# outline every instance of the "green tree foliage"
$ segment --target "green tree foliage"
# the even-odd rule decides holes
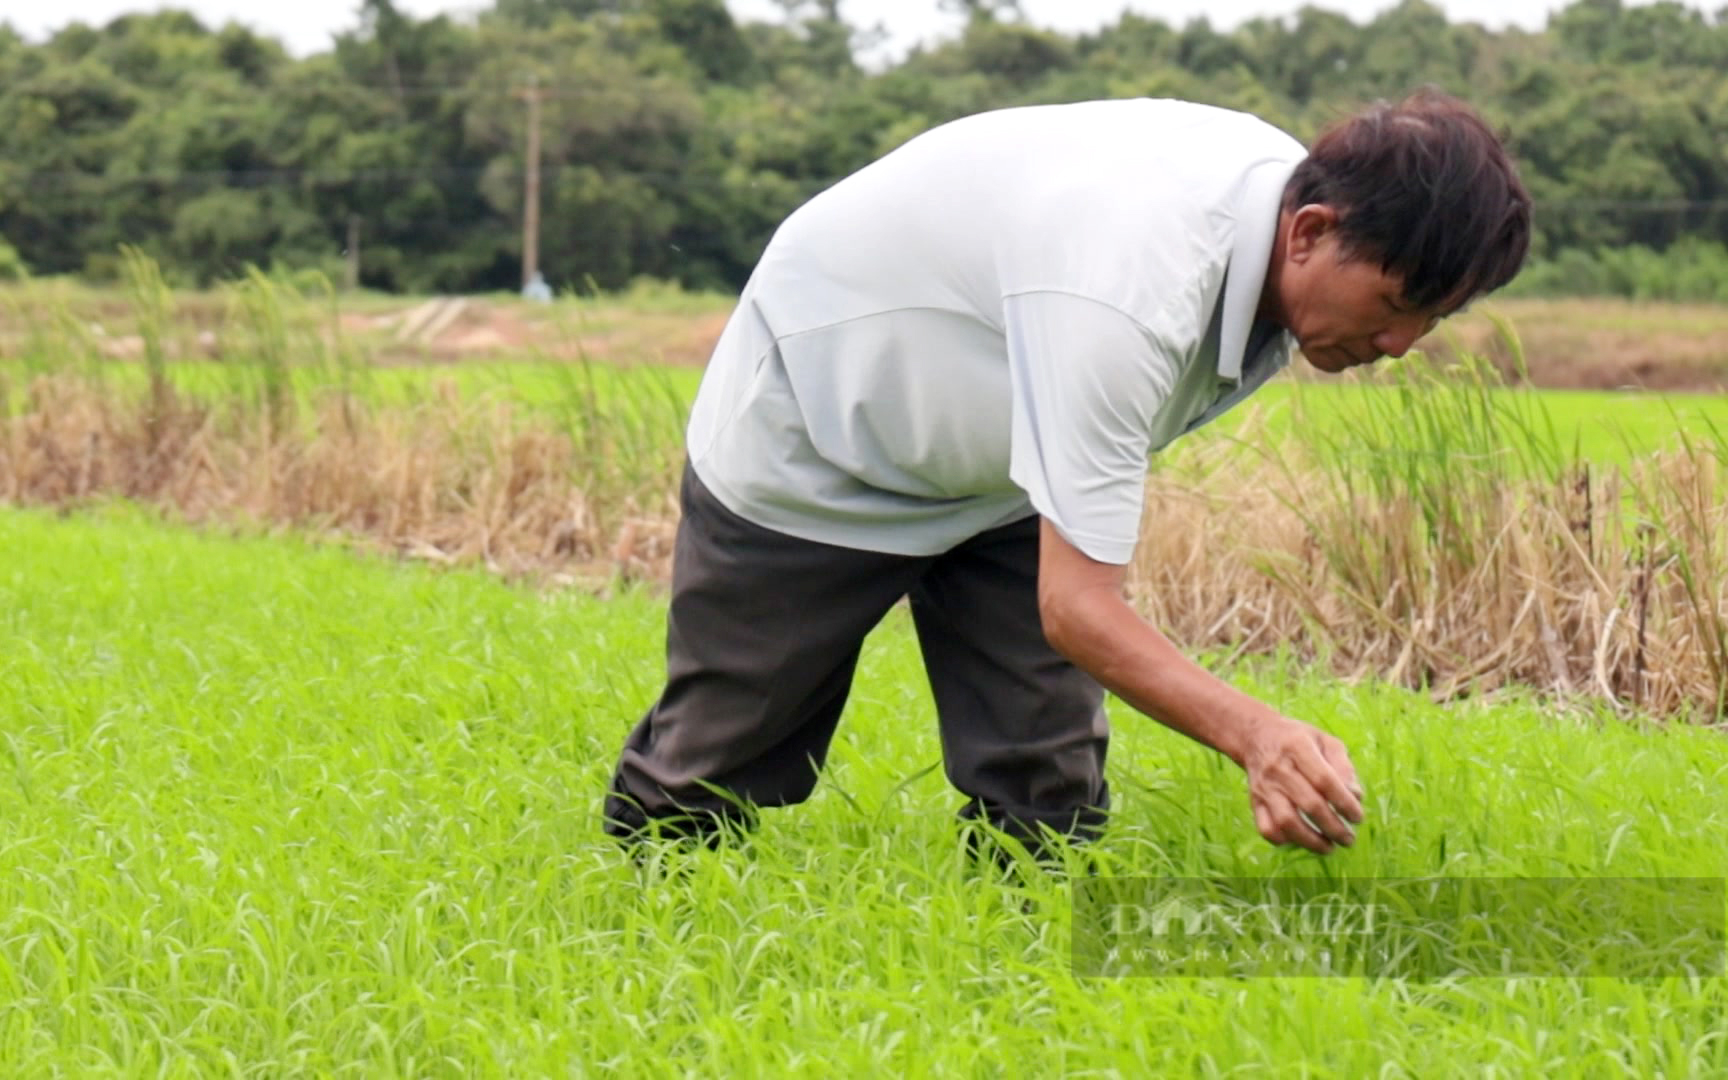
[[[0,237],[0,280],[17,280],[27,278],[29,274],[29,270],[15,249],[4,239]]]
[[[1451,23],[1430,0],[1405,0],[1365,24],[1315,6],[1222,31],[1202,18],[1178,25],[1134,13],[1085,36],[1062,35],[1028,24],[1017,0],[928,0],[948,14],[951,37],[884,64],[881,28],[848,24],[838,0],[780,0],[775,21],[738,24],[723,0],[497,0],[470,19],[416,18],[393,0],[361,0],[356,23],[314,56],[291,58],[278,42],[233,25],[213,29],[183,11],[127,16],[100,27],[73,24],[35,45],[0,24],[0,230],[18,262],[42,273],[111,273],[121,243],[149,250],[177,280],[196,284],[239,274],[247,264],[336,269],[357,226],[365,285],[415,292],[513,288],[520,281],[529,88],[542,95],[542,269],[557,286],[620,286],[644,274],[701,286],[740,285],[777,222],[815,192],[932,126],[972,112],[1012,105],[1137,95],[1176,96],[1254,111],[1305,139],[1355,106],[1432,83],[1469,97],[1506,133],[1538,201],[1539,288],[1638,291],[1635,279],[1694,297],[1728,295],[1714,280],[1728,236],[1728,11],[1711,16],[1676,3],[1576,0],[1538,33]]]

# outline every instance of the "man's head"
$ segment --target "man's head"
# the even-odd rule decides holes
[[[1397,104],[1380,103],[1322,133],[1287,185],[1262,307],[1264,314],[1293,333],[1312,364],[1331,373],[1406,351],[1441,318],[1512,280],[1528,252],[1531,202],[1498,138],[1469,106],[1436,90],[1423,90]]]

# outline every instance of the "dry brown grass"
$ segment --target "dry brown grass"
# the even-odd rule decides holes
[[[1510,484],[1479,508],[1481,531],[1463,545],[1468,554],[1447,553],[1449,538],[1429,537],[1415,499],[1347,500],[1313,468],[1265,470],[1227,486],[1155,478],[1149,490],[1147,523],[1133,569],[1133,596],[1152,621],[1188,648],[1226,650],[1235,655],[1286,650],[1353,677],[1376,676],[1448,699],[1523,686],[1570,699],[1588,697],[1652,715],[1721,721],[1728,682],[1728,516],[1721,462],[1711,455],[1672,454],[1640,465],[1630,474],[1582,470],[1564,484]]]
[[[1152,476],[1143,541],[1132,569],[1132,595],[1154,622],[1185,646],[1239,655],[1289,651],[1351,676],[1375,675],[1447,698],[1522,686],[1661,716],[1720,721],[1728,685],[1728,509],[1720,447],[1650,459],[1625,472],[1580,467],[1558,476],[1520,475],[1459,443],[1457,458],[1408,473],[1358,477],[1314,449],[1250,439],[1245,447],[1218,444]],[[197,407],[167,389],[127,398],[93,376],[40,376],[12,393],[0,434],[0,502],[65,506],[113,496],[150,502],[192,522],[245,522],[308,529],[439,563],[481,563],[503,573],[595,587],[622,577],[664,581],[675,522],[676,439],[666,442],[663,459],[624,478],[606,463],[641,446],[609,443],[603,430],[574,435],[526,422],[506,404],[463,402],[449,389],[414,409],[384,410],[332,396],[311,415],[279,416],[244,402]]]
[[[242,403],[200,407],[169,390],[127,400],[102,383],[82,376],[44,376],[32,380],[0,432],[0,502],[60,506],[116,497],[154,503],[191,522],[234,521],[310,529],[440,563],[477,562],[509,575],[542,574],[564,581],[664,577],[675,510],[668,491],[621,490],[617,478],[578,459],[578,439],[523,423],[507,404],[464,404],[446,387],[436,401],[411,409],[377,410],[350,399],[332,397],[312,416],[277,417]]]

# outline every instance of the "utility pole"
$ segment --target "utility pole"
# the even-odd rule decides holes
[[[545,92],[539,85],[536,76],[530,75],[527,86],[519,94],[528,105],[522,273],[524,290],[538,279],[541,164],[541,105]]]
[[[360,266],[361,216],[356,213],[350,213],[348,220],[347,243],[345,251],[345,267],[344,282],[345,290],[351,292],[357,289],[359,282]]]

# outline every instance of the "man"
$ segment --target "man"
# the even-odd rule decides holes
[[[1460,101],[1426,90],[1397,105],[1379,104],[1327,131],[1311,150],[1252,116],[1176,101],[1126,100],[1004,110],[963,119],[922,135],[796,210],[771,240],[718,345],[691,414],[668,632],[668,685],[626,741],[605,808],[607,831],[628,839],[646,831],[708,834],[810,796],[844,703],[864,635],[906,595],[936,700],[947,777],[967,798],[961,818],[984,819],[1036,849],[1052,834],[1083,839],[1099,830],[1107,811],[1105,690],[1244,768],[1256,827],[1266,840],[1325,853],[1352,841],[1363,795],[1341,742],[1230,687],[1186,658],[1124,601],[1122,585],[1139,529],[1148,456],[1241,401],[1287,364],[1293,342],[1324,372],[1401,355],[1441,317],[1511,279],[1527,251],[1531,203],[1495,135]]]

